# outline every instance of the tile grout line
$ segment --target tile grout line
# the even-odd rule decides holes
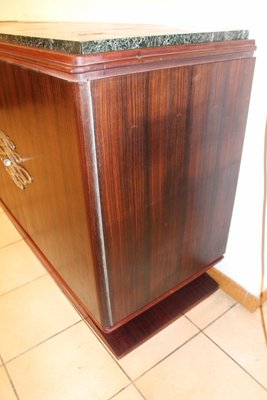
[[[121,389],[113,395],[106,400],[111,400],[115,398],[113,397],[115,397],[119,394],[124,390],[131,386],[131,383],[129,383],[129,384]]]
[[[211,322],[206,325],[204,326],[206,327],[201,328],[185,314],[183,316],[196,327],[202,332],[202,331],[210,326],[215,322],[221,318],[223,316],[229,311],[233,308],[238,304],[240,304],[236,302],[228,308],[228,309],[218,316]]]
[[[136,379],[132,380],[125,370],[120,365],[115,357],[90,326],[84,317],[83,316],[83,320],[101,344],[105,349],[112,357],[121,370],[122,370],[127,377],[132,383],[133,385],[144,398],[144,396],[140,391],[136,385],[135,382],[136,381],[150,371],[156,366],[166,359],[174,353],[201,333],[204,331],[200,328],[193,322],[184,314],[182,315],[199,330],[198,331],[198,332],[183,343],[179,346],[178,346],[164,357],[152,366],[139,376]],[[225,311],[217,317],[209,324],[203,329],[205,329],[210,325],[229,311],[237,305],[238,304],[237,302],[232,305]]]
[[[200,330],[202,331],[209,327],[210,326],[215,322],[218,320],[227,313],[238,305],[239,303],[236,302],[225,311],[217,317],[211,322],[208,324],[203,328]]]
[[[144,395],[136,385],[134,381],[132,381],[132,383],[136,390],[137,390],[144,400],[146,400],[146,397]]]
[[[115,357],[111,352],[110,350],[100,338],[96,333],[90,326],[88,322],[87,322],[85,318],[83,318],[83,320],[86,325],[90,330],[96,338],[104,348],[106,351],[112,358],[118,366],[120,368],[130,381],[132,384],[132,380],[129,376],[126,371],[123,370],[123,369],[116,358]]]
[[[133,383],[143,376],[147,373],[151,371],[152,369],[158,365],[163,361],[164,361],[170,356],[178,350],[188,343],[193,339],[198,336],[201,332],[199,329],[199,332],[198,332],[191,337],[183,343],[182,344],[178,346],[168,354],[165,356],[160,360],[152,366],[151,367],[136,378],[135,379],[133,382]]]
[[[5,360],[5,364],[8,364],[18,358],[41,345],[57,336],[71,328],[76,325],[82,322],[82,319],[79,320],[65,328],[54,334],[43,340],[39,342],[35,345],[27,349],[21,353],[17,355],[6,361]]]
[[[130,384],[132,384],[142,397],[145,400],[146,400],[145,396],[143,394],[136,385],[135,383],[128,374],[122,367],[119,363],[118,361],[101,339],[99,337],[90,326],[88,322],[87,322],[85,318],[83,318],[83,320],[87,326],[97,339],[114,361],[117,365],[119,368],[129,380],[130,382]],[[130,385],[128,385],[121,390],[122,391],[127,387]],[[116,394],[120,393],[121,392],[117,392]],[[114,394],[113,398],[115,396]]]
[[[4,361],[1,356],[0,354],[0,360],[2,363],[2,365],[0,367],[3,367],[5,371],[11,386],[15,395],[17,399],[17,400],[21,400],[20,399],[15,386],[11,377]]]
[[[25,242],[23,238],[21,237],[22,238],[9,243],[2,246],[0,246],[0,252],[2,249],[6,249],[5,248],[10,246],[21,241],[24,241]]]
[[[199,328],[193,321],[192,322],[188,316],[184,315],[193,325],[199,329],[200,329],[200,333],[201,333],[207,338],[217,347],[229,358],[238,366],[249,376],[260,386],[266,391],[267,391],[267,388],[263,385],[241,365],[229,354],[222,348],[212,339],[206,334],[205,330],[229,311],[235,307],[240,303],[236,302],[228,309],[210,323],[203,328]]]
[[[197,326],[196,323],[195,323],[189,319],[189,316],[188,318],[185,314],[184,317],[191,323],[192,323],[193,326],[199,330],[199,333],[203,332],[202,331],[202,329]]]
[[[193,321],[189,320],[191,319],[184,314],[182,315],[197,328],[199,332],[192,336],[187,340],[185,342],[178,346],[164,357],[143,373],[140,375],[133,381],[131,382],[133,383],[148,372],[152,370],[152,369],[170,356],[175,352],[188,343],[197,336],[202,333],[206,335],[204,336],[207,336],[200,327],[196,325]],[[235,303],[231,306],[225,311],[217,317],[203,329],[205,329],[221,317],[237,305],[239,303]],[[103,345],[102,341],[101,344]],[[105,344],[104,347],[106,348]],[[130,376],[129,379],[131,379]],[[125,372],[123,369],[122,370]]]
[[[200,332],[208,339],[219,349],[229,358],[238,366],[251,378],[260,386],[266,391],[267,391],[267,388],[252,375],[229,354],[222,348],[212,339],[203,331]]]
[[[199,330],[198,331],[198,332],[183,343],[179,346],[178,346],[155,364],[135,379],[133,381],[127,373],[121,366],[115,357],[108,348],[105,344],[94,331],[90,326],[84,317],[82,317],[83,320],[97,339],[114,360],[118,366],[123,372],[141,395],[146,400],[143,394],[136,385],[135,382],[136,381],[150,371],[156,366],[166,359],[174,353],[201,333],[204,333],[202,329],[200,328],[193,322],[184,314],[182,315]],[[203,329],[205,329],[210,325],[229,311],[237,305],[238,304],[237,302],[232,305],[225,311],[217,317]],[[121,391],[125,389],[125,388],[118,392],[117,394],[121,392]]]
[[[11,289],[6,292],[2,293],[0,293],[0,297],[4,296],[11,293],[16,290],[26,286],[29,284],[30,284],[41,278],[43,278],[43,277],[48,275],[48,272],[46,272],[41,275],[31,280],[20,285],[15,287],[16,288]]]
[[[163,361],[165,360],[175,352],[188,343],[197,336],[201,333],[215,345],[229,358],[239,367],[251,378],[260,386],[267,392],[267,388],[262,384],[253,376],[241,365],[233,358],[223,349],[214,341],[201,329],[187,317],[184,315],[190,322],[192,322],[195,327],[199,329],[199,332],[197,333],[181,345],[179,346],[170,353],[163,358],[135,379],[136,382],[139,378],[140,378],[146,374]],[[225,312],[219,317],[215,319],[212,323],[208,324],[204,329],[205,329],[235,306],[239,303],[237,303],[232,306]]]

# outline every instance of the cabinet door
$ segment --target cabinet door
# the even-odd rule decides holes
[[[34,180],[22,190],[14,184],[4,166],[0,162],[0,196],[2,200],[38,247],[64,280],[94,316],[99,319],[99,310],[96,290],[91,243],[88,226],[88,213],[85,198],[82,171],[79,135],[80,130],[78,102],[79,92],[79,85],[68,81],[25,69],[2,62],[0,66],[0,129],[14,142],[16,149],[22,159],[21,165],[27,170]]]
[[[254,63],[252,58],[167,69],[108,78],[91,82],[97,157],[105,247],[114,323],[127,316],[201,271],[221,257],[225,252],[239,169]]]

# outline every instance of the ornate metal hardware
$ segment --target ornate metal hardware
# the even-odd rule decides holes
[[[22,190],[24,190],[26,185],[32,183],[32,177],[25,168],[21,165],[22,161],[21,157],[16,151],[16,146],[6,134],[0,129],[0,159],[5,167],[6,170],[16,185]]]

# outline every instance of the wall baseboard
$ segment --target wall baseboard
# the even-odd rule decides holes
[[[207,273],[219,284],[220,288],[236,300],[242,305],[250,311],[253,312],[261,305],[261,299],[264,303],[267,299],[267,289],[263,291],[262,299],[250,293],[245,289],[237,283],[227,276],[215,268],[211,268]]]

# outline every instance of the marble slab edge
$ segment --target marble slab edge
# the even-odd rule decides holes
[[[171,34],[163,35],[135,37],[109,39],[86,41],[63,40],[47,38],[42,38],[26,36],[6,34],[0,34],[0,41],[2,42],[49,50],[73,54],[91,54],[114,51],[127,50],[152,47],[168,46],[182,44],[200,43],[226,41],[229,40],[243,40],[248,38],[249,34],[249,30],[235,30],[231,31],[209,32]]]

